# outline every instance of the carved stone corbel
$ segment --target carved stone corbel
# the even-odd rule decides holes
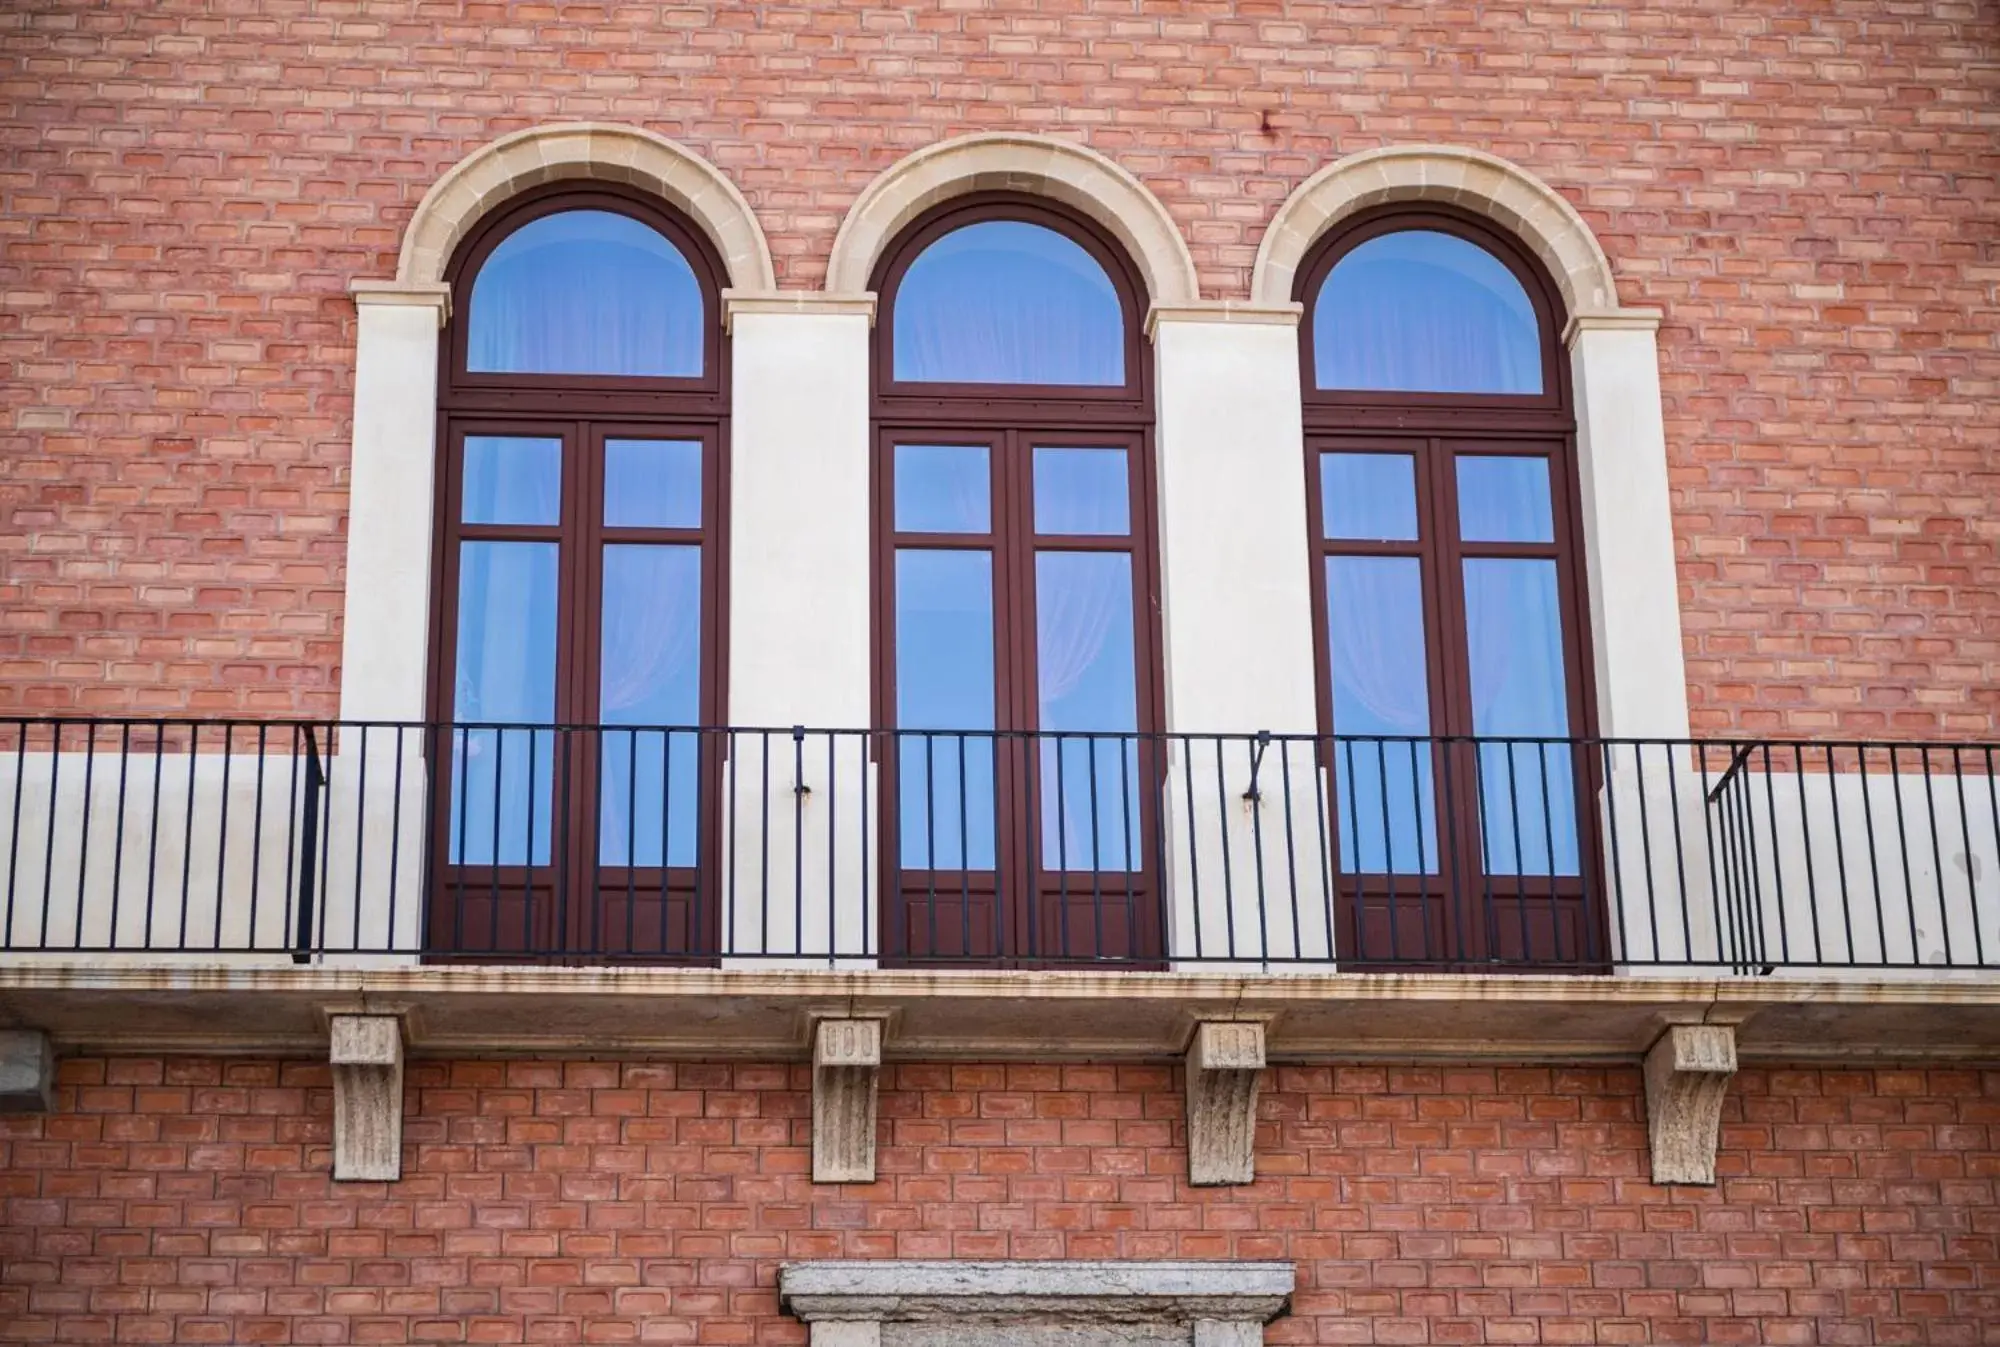
[[[876,1176],[877,1093],[882,1054],[883,1022],[878,1018],[828,1019],[816,1021],[813,1033],[813,1182],[818,1183],[872,1183]]]
[[[1653,1180],[1657,1184],[1714,1185],[1721,1106],[1737,1064],[1735,1027],[1726,1025],[1671,1025],[1645,1056],[1644,1073]]]
[[[393,1181],[400,1178],[403,1107],[403,1024],[398,1015],[336,1013],[329,1016],[330,1060],[334,1089],[333,1177],[335,1181]]]
[[[1254,1181],[1254,1140],[1259,1076],[1266,1063],[1264,1024],[1254,1021],[1199,1021],[1186,1056],[1187,1135],[1190,1183],[1199,1186],[1243,1185]]]
[[[54,1056],[48,1033],[33,1029],[0,1030],[0,1114],[49,1112],[52,1108]]]

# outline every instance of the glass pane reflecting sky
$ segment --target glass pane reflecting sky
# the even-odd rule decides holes
[[[1050,228],[1025,222],[994,220],[965,225],[930,244],[905,272],[893,302],[893,377],[900,381],[1119,386],[1125,383],[1124,349],[1125,321],[1117,290],[1098,262],[1079,244]]]
[[[624,215],[602,210],[570,210],[535,219],[511,233],[488,257],[473,284],[467,319],[467,365],[468,371],[689,378],[701,374],[706,317],[700,288],[690,264],[674,244],[647,225]]]
[[[1532,303],[1513,273],[1495,257],[1470,241],[1437,231],[1407,230],[1367,240],[1340,259],[1323,284],[1313,306],[1315,382],[1320,389],[1456,393],[1533,394],[1543,391],[1542,356],[1539,326]]]

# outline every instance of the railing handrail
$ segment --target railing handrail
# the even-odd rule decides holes
[[[297,729],[376,730],[432,733],[447,730],[492,730],[514,732],[791,735],[797,732],[844,737],[914,735],[984,739],[1054,738],[1146,740],[1168,742],[1191,739],[1243,742],[1430,744],[1511,744],[1580,747],[1684,747],[1727,751],[1735,763],[1763,748],[1899,752],[2000,752],[2000,739],[1862,739],[1816,736],[1744,736],[1739,734],[1672,736],[1417,734],[1359,734],[1341,731],[1250,729],[1072,730],[878,725],[874,726],[742,723],[608,722],[432,719],[373,719],[303,716],[277,717],[186,716],[164,714],[94,715],[0,713],[0,727],[158,727],[246,730]]]
[[[2000,969],[2000,745],[1927,741],[1155,731],[423,721],[47,714],[0,716],[0,952],[259,952],[309,962],[341,953],[465,957],[1005,961],[1139,967],[1216,963],[1610,969],[1614,967]]]

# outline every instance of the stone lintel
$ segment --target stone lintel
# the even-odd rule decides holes
[[[1186,1324],[1203,1335],[1201,1347],[1244,1347],[1243,1325],[1251,1331],[1286,1311],[1295,1279],[1291,1263],[1211,1261],[1033,1261],[1021,1262],[841,1261],[787,1264],[780,1270],[780,1307],[815,1326],[815,1347],[828,1347],[817,1336],[819,1323],[938,1323],[1011,1321],[1023,1324]],[[837,1347],[866,1347],[850,1339]]]
[[[1686,1024],[1670,1026],[1645,1056],[1644,1071],[1647,1117],[1650,1136],[1653,1181],[1657,1184],[1714,1185],[1721,1105],[1737,1065],[1735,1026],[1726,1024]]]
[[[1254,1182],[1254,1141],[1259,1077],[1266,1064],[1265,1025],[1258,1021],[1207,1020],[1198,1022],[1186,1058],[1187,1135],[1190,1183],[1199,1186],[1239,1185]]]
[[[868,1183],[876,1178],[877,1091],[882,1057],[883,1021],[878,1018],[825,1018],[813,1025],[813,1181],[817,1183]]]
[[[337,1181],[392,1181],[400,1179],[403,1105],[403,1023],[398,1015],[338,1013],[328,1016],[334,1106],[333,1178]]]
[[[43,1031],[32,1029],[0,1029],[0,1114],[41,1113],[50,1111],[53,1106],[53,1073],[54,1055],[49,1036]]]

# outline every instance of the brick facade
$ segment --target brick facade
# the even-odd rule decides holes
[[[758,212],[785,287],[814,287],[845,208],[872,176],[902,155],[958,131],[1015,127],[1077,135],[1141,176],[1182,226],[1210,297],[1242,296],[1262,227],[1299,180],[1336,157],[1385,142],[1444,141],[1499,152],[1542,176],[1582,209],[1610,253],[1625,303],[1664,308],[1661,350],[1696,727],[1941,736],[1990,734],[2000,719],[2000,426],[1994,252],[2000,241],[1994,11],[1957,0],[1713,3],[1276,4],[788,5],[305,3],[301,0],[17,0],[0,15],[0,708],[326,714],[335,710],[354,324],[348,281],[390,275],[401,229],[426,187],[469,151],[508,130],[564,118],[631,121],[675,136],[728,172]]]
[[[1295,1313],[1269,1330],[1272,1343],[1994,1343],[2000,1330],[2000,1070],[1746,1068],[1729,1088],[1716,1190],[1660,1189],[1649,1184],[1638,1072],[1628,1067],[1286,1067],[1267,1072],[1254,1187],[1198,1190],[1186,1186],[1178,1077],[1170,1067],[903,1065],[885,1072],[880,1182],[850,1189],[809,1184],[809,1074],[803,1066],[420,1060],[409,1068],[406,1177],[397,1184],[332,1185],[327,1174],[331,1102],[325,1066],[308,1061],[100,1058],[64,1062],[55,1113],[0,1121],[0,1341],[288,1343],[804,1343],[803,1327],[776,1310],[775,1269],[785,1259],[840,1257],[1289,1259],[1299,1268]]]

